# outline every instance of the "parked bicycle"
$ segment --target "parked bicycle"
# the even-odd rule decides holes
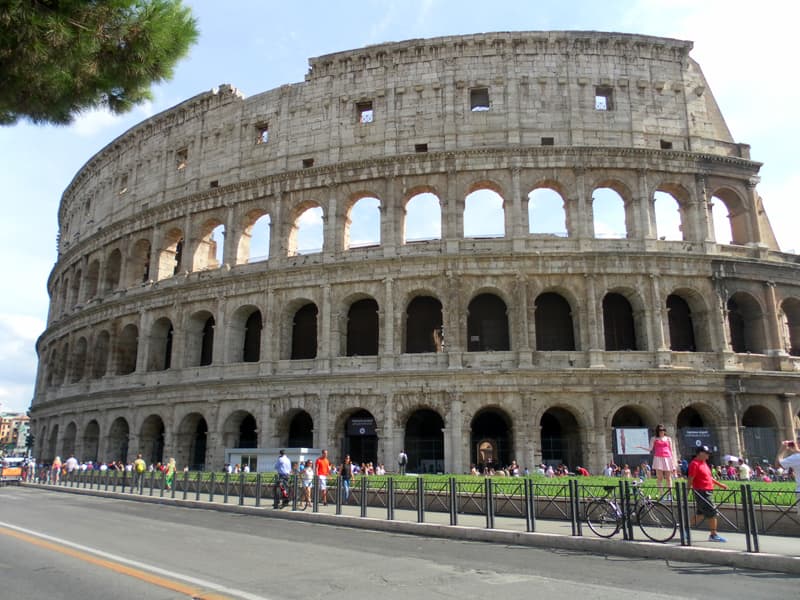
[[[640,486],[633,484],[634,503],[631,505],[630,516],[635,519],[639,527],[646,537],[653,541],[665,543],[672,539],[677,531],[677,523],[672,511],[667,505],[644,494]],[[589,528],[597,535],[604,538],[609,538],[617,534],[623,525],[625,515],[622,507],[616,499],[610,496],[617,487],[613,486],[604,486],[605,496],[591,501],[586,507],[585,516]]]

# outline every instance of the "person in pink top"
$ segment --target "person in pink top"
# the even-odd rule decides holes
[[[653,453],[653,461],[652,466],[656,473],[659,495],[663,494],[664,481],[666,483],[667,491],[671,490],[672,476],[677,470],[678,466],[677,454],[672,439],[666,435],[666,429],[662,424],[658,424],[655,431],[655,435],[650,442],[649,448],[639,447],[648,450]]]

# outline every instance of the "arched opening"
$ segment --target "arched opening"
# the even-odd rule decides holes
[[[288,243],[288,255],[292,256],[319,253],[323,251],[324,241],[323,210],[320,206],[310,205],[301,211],[294,221],[290,233]]]
[[[225,227],[223,223],[217,219],[212,219],[205,222],[201,227],[199,239],[195,252],[192,269],[194,271],[208,270],[219,268],[224,262],[224,249]]]
[[[70,370],[70,382],[75,383],[79,382],[84,378],[87,355],[87,350],[88,346],[86,338],[81,337],[76,342],[72,360],[72,366]]]
[[[115,291],[119,287],[121,271],[122,255],[119,249],[114,249],[109,255],[105,265],[104,290],[103,288],[104,293]]]
[[[170,320],[164,316],[155,321],[152,327],[149,342],[149,346],[148,371],[159,371],[169,369],[171,365],[174,329]]]
[[[438,413],[429,409],[420,409],[411,414],[406,424],[404,442],[404,448],[408,457],[408,468],[409,472],[426,473],[444,473],[444,421]]]
[[[677,198],[671,193],[664,191],[656,191],[654,195],[654,214],[656,223],[656,236],[661,240],[676,241],[680,241],[684,239],[683,228],[683,213],[681,205]]]
[[[212,364],[213,358],[214,338],[215,320],[209,311],[199,311],[191,316],[188,322],[186,346],[186,366],[207,366]]]
[[[670,339],[670,349],[674,351],[693,352],[697,350],[694,333],[694,326],[691,312],[689,304],[681,297],[675,294],[670,294],[667,298],[666,302]]]
[[[91,371],[93,379],[98,379],[104,376],[107,371],[108,359],[110,352],[110,336],[108,332],[104,330],[99,333],[95,341],[94,348],[92,355]]]
[[[542,459],[545,464],[555,466],[563,464],[571,468],[584,465],[580,437],[580,428],[576,418],[569,410],[559,407],[551,407],[543,414],[540,421],[540,427]]]
[[[344,248],[349,249],[381,245],[381,219],[380,200],[374,197],[362,197],[354,203],[346,215],[344,237]]]
[[[148,239],[140,239],[133,245],[128,266],[128,287],[132,287],[150,280],[150,263],[151,245]]]
[[[406,313],[405,353],[419,353],[442,352],[444,343],[443,336],[443,327],[442,304],[438,299],[428,296],[417,296],[409,303]]]
[[[510,341],[508,327],[507,308],[505,302],[494,294],[484,293],[473,298],[468,307],[467,329],[468,352],[487,351],[506,351],[510,349]]]
[[[300,411],[293,416],[289,424],[287,446],[293,448],[313,448],[314,444],[313,437],[313,418],[305,411]]]
[[[403,227],[403,243],[406,244],[421,241],[441,239],[441,211],[440,200],[435,194],[428,192],[422,192],[411,197],[405,205],[405,217]]]
[[[554,189],[543,187],[531,191],[528,195],[528,213],[529,233],[534,234],[564,237],[568,236],[567,220],[564,199],[560,193]]]
[[[350,415],[346,420],[344,441],[343,456],[349,454],[353,463],[359,464],[372,462],[377,465],[378,445],[377,427],[374,416],[367,410],[361,409]]]
[[[754,467],[765,462],[771,464],[777,453],[779,444],[777,420],[770,410],[763,406],[756,405],[748,408],[742,415],[743,439],[745,450],[750,466]]]
[[[205,470],[208,426],[204,417],[198,413],[191,413],[183,419],[179,428],[176,442],[177,452],[176,458],[180,469],[181,464],[189,466],[190,470]]]
[[[100,264],[98,260],[90,262],[87,273],[86,288],[85,286],[86,293],[85,300],[90,300],[96,297],[98,293],[99,279]]]
[[[75,273],[71,283],[70,296],[69,295],[68,308],[71,308],[75,307],[79,303],[80,299],[80,286],[82,278],[82,272],[79,268]]]
[[[227,418],[223,428],[223,443],[226,448],[258,448],[258,431],[256,419],[250,412],[238,410],[234,412]]]
[[[482,188],[474,191],[466,196],[463,216],[464,220],[464,238],[496,238],[505,236],[505,226],[504,203],[502,196],[491,189]]]
[[[747,293],[737,292],[730,297],[727,304],[729,331],[732,351],[736,353],[763,353],[765,347],[763,326],[762,311],[757,301]]]
[[[378,354],[379,338],[379,319],[377,302],[372,297],[353,302],[348,311],[347,322],[347,345],[346,352],[347,356],[373,356]]]
[[[535,309],[536,351],[575,351],[574,329],[571,308],[566,299],[558,293],[550,292],[541,293],[535,300]]]
[[[268,260],[270,252],[271,232],[271,216],[262,210],[258,210],[249,213],[244,225],[244,230],[240,238],[237,254],[237,263],[246,262],[258,262]]]
[[[213,358],[214,334],[215,321],[213,316],[209,316],[205,321],[203,325],[201,341],[200,366],[207,366],[212,364]]]
[[[82,459],[87,462],[90,461],[95,465],[98,461],[100,433],[99,423],[95,420],[91,420],[85,427],[83,435],[83,452]]]
[[[513,438],[510,420],[506,414],[496,409],[488,408],[477,413],[471,421],[470,430],[470,460],[479,470],[490,469],[499,469],[510,464],[512,458],[511,454],[513,449]]]
[[[117,375],[126,375],[134,372],[136,369],[138,346],[138,328],[132,324],[128,324],[122,330],[118,339],[116,353],[116,361],[117,365],[116,372]]]
[[[594,223],[594,237],[602,239],[623,239],[629,237],[628,220],[626,212],[626,204],[624,199],[616,190],[606,187],[601,187],[594,190],[592,196],[592,207]]]
[[[106,454],[106,459],[113,461],[121,461],[127,463],[129,447],[129,425],[126,419],[119,417],[113,421],[109,432],[108,443],[108,450]]]
[[[77,427],[75,422],[70,422],[65,429],[62,445],[62,458],[68,457],[71,455],[75,455],[76,450]]]
[[[790,298],[783,301],[781,305],[781,317],[783,346],[786,352],[792,356],[800,356],[800,300],[794,298]]]
[[[258,309],[250,314],[245,323],[242,352],[242,362],[258,362],[260,358],[261,335],[263,326],[261,313]]]
[[[48,450],[47,453],[46,462],[52,462],[54,458],[58,455],[57,451],[58,431],[58,425],[54,425],[49,437],[47,446]]]
[[[145,461],[149,464],[165,463],[163,455],[165,432],[165,426],[163,421],[159,415],[151,415],[146,418],[141,427],[140,440],[140,450]]]
[[[709,418],[707,418],[706,411],[700,406],[688,406],[679,412],[676,423],[677,429],[677,441],[680,456],[687,460],[691,460],[699,446],[706,445],[713,449],[718,448],[717,436]]]
[[[605,349],[609,351],[637,350],[635,325],[632,306],[625,297],[617,293],[607,293],[603,299],[603,317]]]
[[[183,257],[184,235],[182,231],[177,228],[172,228],[165,236],[159,255],[158,276],[158,280],[166,279],[173,276],[182,270]]]
[[[316,305],[312,303],[308,303],[297,310],[293,318],[292,333],[292,342],[290,359],[294,360],[303,359],[312,359],[317,357],[317,309]]]
[[[710,203],[711,218],[714,230],[714,238],[718,244],[743,245],[749,241],[748,229],[748,212],[739,196],[731,190],[723,189],[717,191],[712,195]]]

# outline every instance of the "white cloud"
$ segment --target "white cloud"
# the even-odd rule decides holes
[[[81,113],[75,120],[71,126],[72,131],[76,134],[82,137],[92,137],[105,130],[115,126],[123,120],[123,116],[115,115],[104,109],[98,109]]]
[[[41,319],[25,315],[2,313],[0,317],[0,339],[4,340],[0,348],[0,408],[5,411],[13,411],[24,412],[29,406],[32,396],[37,364],[37,357],[35,349],[35,341],[45,327],[45,322]]]

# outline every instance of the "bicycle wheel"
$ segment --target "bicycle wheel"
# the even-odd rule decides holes
[[[609,538],[615,535],[619,531],[621,524],[621,520],[620,515],[616,507],[610,502],[606,500],[594,500],[588,504],[585,514],[586,520],[590,529],[597,535],[604,538]]]
[[[671,510],[665,505],[658,502],[653,502],[642,505],[637,514],[639,527],[646,537],[653,541],[664,543],[672,539],[676,533],[677,525],[675,518]]]

